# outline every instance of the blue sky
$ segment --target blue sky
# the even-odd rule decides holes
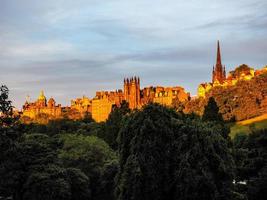
[[[113,90],[123,88],[123,78],[135,75],[140,76],[142,87],[153,85],[173,86],[178,85],[182,86],[193,95],[196,94],[198,83],[210,81],[212,66],[215,62],[216,42],[219,38],[221,43],[222,59],[228,71],[243,63],[259,69],[267,64],[267,0],[261,0],[140,0],[34,0],[0,0],[0,84],[6,84],[9,88],[14,105],[20,108],[28,94],[33,101],[38,95],[40,90],[44,90],[47,97],[53,96],[57,102],[65,105],[70,104],[71,99],[85,95],[92,98],[97,90]]]

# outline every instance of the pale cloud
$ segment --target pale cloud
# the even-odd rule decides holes
[[[11,42],[6,44],[2,44],[0,48],[0,56],[5,57],[3,56],[9,57],[13,57],[25,59],[40,59],[40,57],[49,56],[59,55],[64,53],[69,52],[72,50],[72,45],[68,43],[57,41],[45,41],[47,42],[32,43],[22,42],[15,43]]]

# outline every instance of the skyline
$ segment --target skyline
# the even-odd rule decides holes
[[[123,78],[135,75],[141,77],[141,88],[152,85],[173,86],[180,85],[193,95],[196,94],[198,83],[211,81],[212,66],[216,63],[216,42],[220,39],[222,60],[227,72],[244,63],[257,69],[266,65],[267,33],[267,1],[239,1],[231,2],[206,0],[200,3],[195,1],[135,1],[110,0],[102,2],[92,1],[61,1],[54,2],[50,0],[43,2],[30,0],[22,1],[9,1],[5,0],[0,2],[0,83],[8,86],[14,104],[19,110],[24,102],[27,95],[34,99],[38,96],[40,90],[44,90],[48,98],[52,96],[63,105],[69,105],[71,99],[85,95],[92,98],[97,90],[109,90],[122,89]]]

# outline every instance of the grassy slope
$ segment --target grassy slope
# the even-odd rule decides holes
[[[232,126],[231,127],[230,137],[233,138],[237,134],[249,134],[254,130],[256,130],[267,129],[267,114],[254,118],[247,120],[243,120],[245,121],[238,122]]]

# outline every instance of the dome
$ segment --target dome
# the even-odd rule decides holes
[[[40,93],[40,94],[38,98],[38,100],[46,100],[46,97],[44,95],[43,89]]]

